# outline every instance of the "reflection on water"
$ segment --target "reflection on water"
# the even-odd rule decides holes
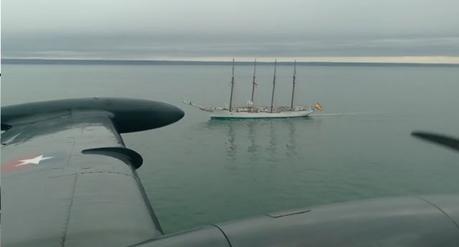
[[[270,139],[269,140],[269,145],[267,149],[271,161],[275,161],[276,159],[277,146],[276,139],[276,134],[275,128],[272,121],[270,121],[269,126],[269,135]]]
[[[247,150],[250,153],[256,153],[258,149],[258,147],[255,140],[256,134],[256,122],[254,121],[250,121],[248,124],[248,132],[249,130],[248,136],[250,144]]]
[[[296,138],[303,136],[296,133],[298,127],[310,124],[312,128],[317,127],[320,121],[315,121],[310,118],[300,118],[296,119],[252,119],[230,120],[208,120],[206,127],[211,133],[217,134],[225,133],[225,150],[228,159],[235,160],[238,156],[247,155],[252,161],[261,158],[266,158],[273,163],[278,160],[278,156],[281,155],[292,157],[298,155],[297,148],[298,150]]]
[[[295,134],[296,130],[295,126],[291,121],[287,122],[288,128],[288,142],[286,145],[286,147],[290,156],[295,156],[297,155],[296,150],[296,145]]]
[[[227,156],[233,160],[235,159],[236,152],[237,150],[235,142],[235,134],[234,129],[232,124],[228,125],[227,144],[227,149],[226,147],[227,152]]]

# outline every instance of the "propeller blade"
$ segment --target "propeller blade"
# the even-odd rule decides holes
[[[430,142],[444,146],[459,152],[459,139],[439,134],[430,133],[418,131],[415,131],[411,133],[411,135],[420,139]]]

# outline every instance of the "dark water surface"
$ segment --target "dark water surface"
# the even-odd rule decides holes
[[[159,100],[180,106],[186,113],[185,118],[176,124],[161,129],[124,135],[126,145],[144,155],[144,164],[138,171],[162,225],[167,232],[185,229],[202,224],[222,221],[274,211],[348,200],[386,196],[443,193],[459,193],[459,155],[449,150],[419,141],[410,136],[411,130],[427,130],[459,136],[459,67],[451,66],[298,66],[298,80],[297,103],[308,104],[317,101],[321,102],[326,111],[311,118],[272,120],[209,121],[207,114],[181,104],[183,99],[189,99],[204,105],[223,105],[227,102],[231,69],[229,65],[165,65],[41,64],[7,64],[2,67],[1,105],[53,99],[99,96],[116,96]],[[267,105],[270,98],[272,66],[260,65],[258,71],[259,84],[255,102]],[[245,104],[250,92],[251,66],[237,66],[236,103]],[[291,86],[291,66],[280,66],[278,90],[276,97],[277,104],[288,105]]]

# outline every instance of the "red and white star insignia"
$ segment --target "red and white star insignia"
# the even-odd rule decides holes
[[[40,165],[41,162],[47,160],[54,158],[53,156],[48,156],[40,155],[38,156],[26,159],[15,160],[2,164],[1,168],[2,172],[9,172],[21,169],[22,168]]]
[[[51,156],[47,156],[39,155],[39,156],[29,159],[19,160],[20,163],[16,164],[17,168],[18,166],[31,165],[39,165],[41,161],[50,159],[54,158]]]

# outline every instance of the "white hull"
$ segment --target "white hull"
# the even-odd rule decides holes
[[[277,112],[272,112],[274,113],[266,112],[230,112],[226,110],[224,111],[215,111],[211,113],[210,118],[213,119],[247,119],[270,118],[286,118],[305,117],[309,115],[315,111],[312,110],[291,111]]]

